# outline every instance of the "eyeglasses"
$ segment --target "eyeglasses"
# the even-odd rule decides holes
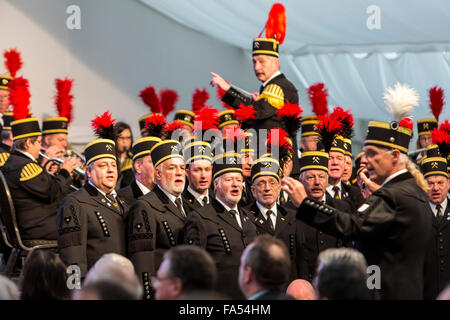
[[[265,187],[269,186],[269,188],[274,189],[277,185],[278,184],[277,181],[273,181],[273,180],[268,182],[266,181],[261,181],[256,184],[257,188],[267,188]]]

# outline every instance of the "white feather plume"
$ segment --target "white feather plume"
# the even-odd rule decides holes
[[[384,96],[384,100],[388,110],[394,118],[395,121],[399,121],[406,117],[411,115],[412,108],[419,105],[419,96],[416,90],[410,87],[406,84],[402,84],[397,82],[394,86],[394,88],[389,87],[386,92]]]

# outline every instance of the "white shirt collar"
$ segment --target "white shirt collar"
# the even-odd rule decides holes
[[[270,81],[282,73],[279,70],[275,72],[267,81],[263,83],[263,87],[265,87]]]
[[[152,191],[146,187],[146,186],[141,183],[136,179],[136,183],[144,195],[150,192]]]
[[[257,201],[256,200],[256,204],[258,208],[265,218],[267,218],[266,216],[266,212],[270,209],[268,209],[262,205]],[[275,202],[272,207],[273,208],[269,208],[271,209],[275,217],[277,214],[277,205]]]
[[[189,185],[187,189],[202,206],[203,206],[203,198],[206,196],[208,200],[208,204],[209,202],[209,193],[207,189],[207,195],[203,195],[193,190]]]
[[[106,193],[101,190],[94,185],[91,181],[88,181],[89,184],[93,187],[101,194],[106,197]],[[115,190],[114,190],[109,194],[112,195],[115,199],[117,195],[117,194]]]
[[[445,213],[446,208],[447,208],[448,203],[448,199],[447,196],[441,204],[440,202],[442,213]],[[438,205],[431,202],[429,202],[430,205],[435,216],[437,216],[437,211],[436,206]]]
[[[408,172],[408,170],[407,169],[404,169],[400,170],[396,172],[390,176],[382,183],[380,187],[382,187],[387,183],[392,180],[396,177],[404,173]]]
[[[16,149],[16,150],[29,158],[34,161],[36,161],[36,159],[29,153],[28,152]]]
[[[171,201],[176,205],[175,202],[177,198],[180,198],[181,200],[181,195],[178,197],[175,196],[171,194],[162,188],[158,185],[158,188],[160,188],[170,200]]]

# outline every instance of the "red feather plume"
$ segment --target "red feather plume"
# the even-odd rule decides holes
[[[238,109],[235,110],[235,116],[238,121],[239,121],[240,125],[240,127],[244,130],[246,130],[252,126],[255,119],[256,111],[252,105],[244,106],[246,105],[241,104]]]
[[[192,110],[195,114],[196,113],[204,107],[206,103],[209,98],[209,94],[207,90],[206,89],[200,90],[197,88],[194,93],[192,97]]]
[[[226,92],[226,91],[222,89],[218,86],[217,87],[217,98],[221,101],[224,108],[233,110],[235,109],[226,103],[224,101],[223,103],[222,99]]]
[[[450,122],[447,120],[446,120],[439,125],[439,130],[441,130],[445,131],[450,134]]]
[[[284,122],[287,132],[293,137],[295,137],[297,132],[301,126],[301,118],[303,111],[299,104],[292,104],[288,102],[281,108],[277,112],[278,117]]]
[[[450,134],[448,131],[444,130],[436,129],[435,127],[431,133],[432,143],[438,145],[439,151],[442,157],[448,159],[448,158],[450,151]]]
[[[399,123],[399,126],[412,130],[413,130],[413,122],[411,118],[412,117],[407,117],[403,118]]]
[[[55,79],[55,84],[57,92],[55,96],[55,103],[58,114],[61,117],[66,117],[69,123],[71,122],[73,117],[72,112],[73,107],[72,102],[73,96],[71,93],[71,91],[74,80],[66,78],[67,79]]]
[[[217,125],[219,124],[219,119],[217,115],[218,111],[218,110],[206,105],[206,106],[199,111],[197,116],[194,122],[194,127],[197,128],[197,127],[203,131],[211,129],[217,129]]]
[[[177,120],[174,121],[166,126],[164,130],[164,132],[170,136],[173,132],[184,127],[183,123]]]
[[[330,116],[335,119],[342,123],[342,136],[346,138],[351,139],[353,136],[354,120],[353,116],[350,111],[350,110],[345,111],[339,106],[337,106],[333,111]]]
[[[270,11],[268,19],[265,26],[266,32],[266,38],[275,38],[281,45],[284,41],[286,32],[286,11],[284,6],[280,3],[274,3]]]
[[[115,140],[114,128],[115,122],[116,120],[112,118],[111,112],[107,111],[100,116],[96,115],[96,116],[91,122],[93,128],[95,133],[99,138]]]
[[[339,121],[329,116],[321,115],[317,117],[319,121],[318,128],[318,132],[321,138],[320,139],[327,153],[330,151],[333,142],[336,137],[342,133],[343,124]]]
[[[163,132],[166,126],[166,118],[160,114],[152,114],[152,115],[146,118],[145,121],[146,134],[147,136],[151,136],[161,138],[163,134]]]
[[[20,70],[23,64],[21,58],[20,52],[15,49],[11,49],[8,51],[5,50],[4,54],[5,62],[5,66],[8,70],[10,74],[13,78],[16,77],[17,72]]]
[[[29,109],[30,99],[31,95],[29,91],[29,81],[22,77],[18,77],[10,81],[8,85],[10,90],[9,94],[9,98],[10,102],[13,107],[13,117],[17,120],[24,119],[28,117],[30,112]]]
[[[275,128],[268,131],[267,144],[267,150],[269,153],[273,153],[272,148],[278,148],[281,161],[287,157],[293,154],[293,150],[292,141],[289,135],[286,131],[281,128]],[[274,138],[278,131],[278,139]],[[279,164],[283,167],[282,163]]]
[[[437,121],[442,111],[444,104],[444,94],[443,89],[436,86],[429,90],[429,100],[430,98],[429,105],[431,110],[434,116]]]
[[[176,91],[169,89],[163,89],[165,90],[161,90],[160,95],[161,106],[163,115],[166,116],[175,109],[175,106],[178,100],[178,94]]]
[[[318,83],[311,85],[308,89],[308,96],[312,107],[312,111],[318,116],[327,114],[328,112],[328,104],[327,100],[328,92],[323,83]]]
[[[156,90],[153,86],[149,86],[141,91],[139,96],[140,96],[143,102],[148,106],[149,106],[152,113],[162,113],[161,104],[160,105],[160,100],[156,92]]]

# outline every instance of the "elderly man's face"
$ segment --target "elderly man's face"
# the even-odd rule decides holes
[[[216,195],[221,201],[225,202],[228,206],[232,207],[236,205],[240,201],[242,193],[243,185],[243,177],[241,173],[237,172],[229,172],[218,177],[214,182],[214,186],[216,191]]]
[[[431,202],[435,204],[439,204],[443,202],[447,196],[449,189],[449,179],[443,176],[438,175],[434,175],[426,178],[428,185],[429,189],[428,190],[428,197],[430,201]]]
[[[392,173],[394,168],[394,164],[393,162],[395,157],[399,156],[399,151],[397,150],[389,151],[385,149],[374,146],[369,145],[364,147],[364,154],[361,163],[363,163],[363,159],[369,174],[369,178],[376,183],[381,185]]]
[[[254,72],[256,76],[261,82],[265,82],[270,79],[270,78],[275,72],[279,70],[280,64],[279,60],[277,58],[265,55],[256,55],[252,57]]]
[[[152,189],[149,187],[153,186],[154,180],[154,168],[151,157],[152,156],[148,155],[143,157],[136,160],[135,159],[134,166],[135,170],[140,182],[146,186],[147,188]]]
[[[329,152],[329,162],[328,166],[329,170],[329,177],[335,179],[341,179],[344,172],[345,161],[344,154],[337,152],[331,151],[333,152]]]
[[[302,137],[301,140],[301,145],[303,152],[308,151],[316,151],[317,149],[318,136],[314,135],[309,135],[311,136]]]
[[[324,194],[326,190],[328,183],[328,176],[326,172],[322,170],[307,170],[302,173],[301,178],[303,184],[305,188],[307,195],[319,201],[322,200]]]
[[[185,184],[186,171],[185,170],[185,163],[183,159],[179,158],[172,158],[165,161],[161,164],[155,169],[155,173],[156,183],[169,193],[177,197],[183,192]]]
[[[159,268],[157,272],[157,277],[152,278],[152,284],[156,292],[155,296],[156,300],[174,300],[178,298],[181,293],[180,279],[172,279],[168,277],[168,275],[170,268],[170,260],[164,259]]]
[[[279,180],[272,176],[262,176],[255,179],[251,187],[252,194],[258,202],[262,205],[267,208],[271,208],[278,198],[279,194],[281,190],[281,186]]]
[[[56,134],[52,134],[43,136],[43,138],[45,142],[46,148],[53,146],[57,146],[56,147],[63,152],[66,150],[67,146],[67,134],[63,133],[58,133]]]
[[[246,179],[250,178],[251,174],[251,167],[253,162],[254,156],[254,152],[245,152],[243,155],[242,162],[243,174],[245,179]]]
[[[350,180],[352,174],[353,168],[352,158],[346,155],[345,157],[344,170],[342,177],[342,181],[346,182]]]

